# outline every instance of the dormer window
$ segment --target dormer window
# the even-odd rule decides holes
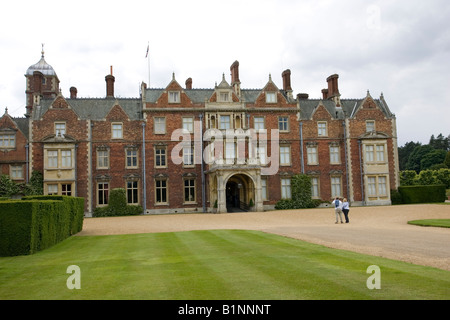
[[[277,101],[277,97],[275,92],[266,92],[266,103],[276,103]]]
[[[56,122],[55,125],[55,132],[56,136],[60,136],[63,137],[66,133],[66,123],[64,122]]]
[[[222,102],[228,102],[229,100],[229,93],[227,92],[220,92],[219,95],[219,101]]]
[[[178,91],[169,91],[169,103],[180,103],[180,92]]]
[[[367,120],[366,123],[366,132],[371,132],[375,131],[375,121],[373,120]]]
[[[15,134],[7,134],[9,133],[1,134],[0,132],[0,148],[6,148],[4,149],[11,148],[15,148]]]

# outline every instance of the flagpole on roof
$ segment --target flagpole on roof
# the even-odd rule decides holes
[[[149,47],[149,43],[148,41],[147,52],[146,50],[146,54],[145,58],[146,57],[148,61],[148,78],[149,84],[148,82],[148,87],[150,87],[150,62]]]

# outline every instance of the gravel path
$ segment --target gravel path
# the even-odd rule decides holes
[[[334,208],[235,213],[219,214],[190,214],[148,215],[125,217],[101,218],[85,218],[83,230],[76,235],[81,236],[165,232],[218,229],[237,229],[256,230],[285,236],[323,245],[332,248],[343,249],[423,265],[430,266],[450,271],[450,228],[419,227],[407,224],[408,220],[427,219],[450,219],[450,205],[414,205],[371,207],[352,207],[349,214],[350,224],[335,224]]]

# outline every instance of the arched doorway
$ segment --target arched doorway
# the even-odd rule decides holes
[[[249,211],[249,202],[251,197],[254,193],[254,186],[252,181],[247,175],[237,174],[230,177],[227,182],[225,190],[226,196],[226,206],[228,212],[245,211]]]

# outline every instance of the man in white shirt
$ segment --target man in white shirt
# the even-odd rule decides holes
[[[338,217],[339,215],[340,222],[343,223],[342,214],[342,208],[343,204],[342,201],[340,201],[339,197],[336,197],[334,201],[332,203],[335,207],[336,222],[335,222],[337,225],[338,221]]]

